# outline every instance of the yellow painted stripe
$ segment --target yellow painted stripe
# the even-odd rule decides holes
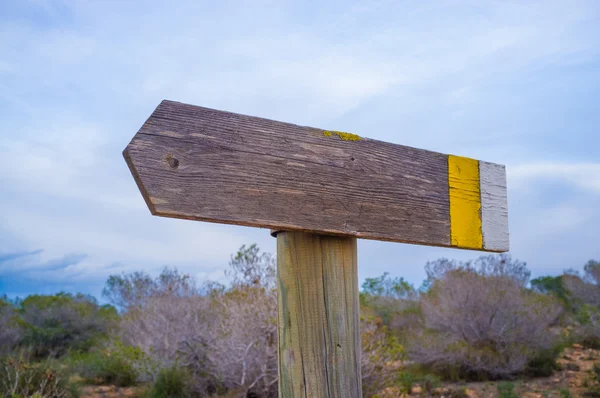
[[[449,191],[450,209],[451,239],[452,246],[474,249],[481,249],[483,245],[482,233],[481,210],[480,187],[479,164],[477,160],[457,156],[449,155],[448,160]]]

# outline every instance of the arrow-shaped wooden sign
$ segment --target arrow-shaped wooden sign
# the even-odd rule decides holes
[[[500,165],[383,142],[344,132],[307,127],[163,100],[124,151],[124,156],[153,215],[285,230],[498,252],[509,250],[505,167]]]
[[[277,230],[278,293],[279,397],[359,398],[361,393],[358,274],[356,238],[362,238],[500,252],[509,250],[505,166],[367,139],[351,133],[306,127],[163,100],[125,149],[124,156],[153,215],[268,228]]]

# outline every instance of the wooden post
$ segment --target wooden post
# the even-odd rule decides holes
[[[362,396],[360,360],[359,305],[357,266],[357,249],[356,238],[331,236],[299,232],[278,232],[277,237],[279,336],[279,398],[307,397],[320,398],[357,398]]]

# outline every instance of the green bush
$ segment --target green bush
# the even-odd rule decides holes
[[[418,379],[420,383],[422,386],[423,391],[428,394],[432,394],[435,389],[441,386],[441,381],[439,377],[434,375],[428,374],[427,374],[422,377]]]
[[[190,381],[191,377],[185,368],[184,368],[175,365],[169,368],[162,369],[159,373],[151,389],[146,393],[145,398],[184,398],[192,396],[191,385]]]
[[[593,376],[596,380],[600,382],[600,363],[595,363],[593,366],[592,372]]]
[[[567,311],[572,311],[574,307],[573,304],[573,298],[570,292],[565,286],[563,275],[559,276],[544,276],[531,280],[531,286],[534,291],[543,294],[555,296],[562,304]]]
[[[414,307],[414,301],[416,294],[415,288],[402,278],[392,278],[387,272],[379,277],[373,278],[366,278],[362,286],[362,290],[359,297],[362,306],[367,307],[374,312],[375,315],[381,318],[386,326],[390,326],[391,321],[406,309]]]
[[[514,391],[514,384],[509,382],[501,382],[503,383],[499,383],[497,387],[498,391],[498,398],[519,398],[518,394]]]
[[[560,365],[556,362],[559,356],[567,345],[569,345],[569,341],[565,340],[560,342],[550,349],[539,352],[533,359],[529,361],[524,373],[530,377],[550,377],[556,370],[560,370]]]
[[[400,392],[406,394],[411,394],[414,386],[415,381],[415,377],[412,373],[408,372],[401,372],[398,376],[398,381],[397,383],[400,389]]]
[[[559,390],[560,398],[571,398],[571,394],[569,390],[565,388],[563,388]]]
[[[21,329],[20,347],[29,350],[33,359],[43,359],[51,356],[56,358],[65,354],[70,350],[87,351],[99,341],[107,336],[110,328],[118,316],[113,306],[100,306],[93,297],[81,294],[73,295],[65,293],[60,293],[52,296],[34,295],[28,297],[18,304],[19,322]]]
[[[360,328],[361,336],[361,346],[362,350],[361,361],[363,395],[367,396],[371,396],[384,388],[391,386],[400,382],[398,375],[397,363],[405,359],[404,348],[378,317],[367,317],[361,316]],[[406,373],[399,375],[407,378],[403,382],[404,387],[409,387],[410,382],[409,378],[411,374]]]
[[[126,346],[120,343],[113,343],[112,347],[101,350],[96,350],[86,353],[71,355],[70,361],[72,370],[83,378],[90,384],[111,384],[123,387],[135,385],[141,376],[151,372],[151,362],[147,355],[141,350],[135,347]]]
[[[6,358],[0,364],[0,396],[5,397],[18,398],[22,397],[51,398],[69,398],[79,396],[76,386],[69,384],[69,377],[64,368],[51,361],[44,361],[36,363],[29,363],[21,359],[13,358]]]
[[[575,319],[577,322],[576,328],[573,334],[574,336],[574,340],[584,346],[585,348],[600,349],[600,310],[595,306],[587,304],[582,304],[575,314]]]

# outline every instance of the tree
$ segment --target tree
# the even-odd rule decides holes
[[[52,296],[42,295],[32,295],[20,302],[19,309],[22,333],[19,345],[30,350],[34,358],[44,358],[49,356],[58,357],[65,354],[69,350],[88,351],[97,339],[105,338],[117,319],[117,313],[113,306],[107,305],[100,306],[94,298],[89,295],[60,293]]]
[[[387,327],[394,323],[393,330],[400,330],[404,324],[412,318],[406,313],[415,308],[418,295],[414,287],[401,277],[391,278],[387,272],[378,277],[370,278],[366,278],[362,285],[362,291],[360,295],[361,302],[363,306],[373,311],[383,322]]]
[[[560,301],[566,310],[571,311],[573,310],[572,303],[572,298],[570,292],[565,286],[563,275],[559,276],[547,276],[541,277],[531,280],[531,287],[533,291],[542,294],[554,296]]]
[[[104,287],[102,295],[111,303],[121,309],[126,311],[136,307],[142,306],[146,301],[152,297],[162,296],[177,297],[189,297],[196,294],[196,285],[194,280],[188,274],[180,274],[175,268],[164,268],[159,276],[153,279],[151,276],[144,272],[134,272],[130,274],[110,275]]]
[[[584,267],[585,278],[587,282],[596,285],[600,285],[600,262],[593,260],[589,260]]]
[[[233,287],[242,286],[259,286],[268,289],[276,288],[276,269],[275,260],[270,253],[262,253],[256,244],[253,244],[248,247],[242,245],[235,255],[232,255],[229,265],[230,269],[225,271],[226,275],[231,278]]]
[[[405,299],[414,294],[414,287],[405,280],[404,278],[400,277],[393,278],[388,275],[390,274],[386,272],[379,277],[371,278],[366,278],[362,285],[362,293],[371,297],[385,297],[397,299]]]

